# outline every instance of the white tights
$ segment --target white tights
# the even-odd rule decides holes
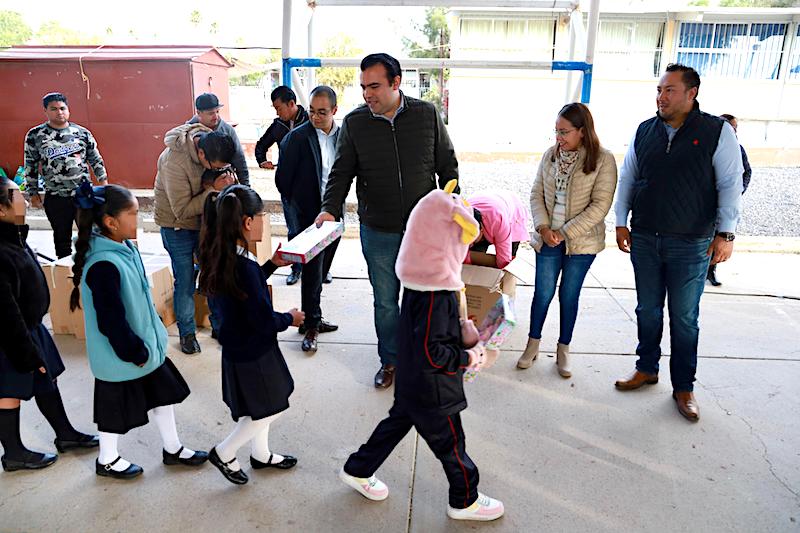
[[[271,454],[268,441],[270,424],[281,415],[279,413],[256,421],[248,417],[240,417],[235,428],[225,440],[216,446],[217,453],[221,460],[226,463],[234,459],[238,450],[249,441],[251,441],[251,456],[258,461],[265,463],[269,461],[272,455],[272,463],[278,463],[285,458],[276,454]],[[239,470],[238,460],[228,466],[233,470]]]
[[[169,453],[176,453],[181,447],[181,443],[177,433],[174,414],[174,405],[153,408],[149,413],[160,433],[164,449]],[[119,435],[114,433],[99,432],[100,447],[98,461],[104,465],[110,463],[120,456],[118,452],[118,443]],[[113,465],[112,469],[118,471],[124,471],[130,464],[127,460],[121,459]],[[180,454],[180,458],[188,458],[194,455],[195,451],[184,448]]]

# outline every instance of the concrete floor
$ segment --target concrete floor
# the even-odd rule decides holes
[[[392,403],[392,391],[375,391],[371,380],[378,367],[369,286],[358,240],[344,240],[333,266],[334,283],[323,288],[323,310],[326,318],[341,325],[339,332],[321,335],[319,352],[311,358],[300,351],[297,330],[281,333],[281,346],[297,384],[290,409],[272,426],[272,449],[298,456],[298,467],[288,472],[254,472],[244,488],[229,484],[210,464],[194,471],[160,464],[160,439],[152,424],[132,431],[119,442],[122,455],[144,467],[145,475],[130,483],[95,476],[93,452],[63,454],[55,465],[41,472],[0,473],[0,531],[337,531],[424,532],[473,530],[581,532],[630,531],[773,532],[800,531],[800,289],[794,275],[800,268],[800,255],[737,254],[717,271],[724,286],[708,290],[701,304],[701,353],[696,391],[702,419],[695,425],[678,416],[672,400],[666,359],[659,384],[626,394],[614,390],[613,381],[633,368],[636,333],[632,271],[626,256],[612,249],[599,255],[586,282],[572,348],[575,358],[572,380],[558,377],[552,357],[558,332],[558,313],[555,301],[543,337],[543,354],[530,370],[518,371],[514,365],[525,343],[532,286],[520,286],[516,302],[521,323],[496,366],[466,386],[470,407],[462,414],[469,452],[481,471],[481,491],[504,501],[507,515],[492,524],[461,524],[446,518],[446,481],[435,457],[412,431],[377,473],[391,487],[388,500],[371,503],[340,483],[336,474],[349,453],[364,441]],[[194,391],[176,410],[179,432],[186,446],[209,449],[234,427],[220,395],[220,348],[201,330],[202,355],[181,355],[173,325],[170,355]],[[68,336],[56,336],[67,370],[59,380],[69,414],[78,428],[92,431],[92,382],[82,342]],[[23,405],[23,439],[30,448],[53,451],[53,433],[31,401]],[[272,278],[277,309],[299,305],[299,286],[286,287],[281,271]],[[158,234],[141,234],[141,248],[156,253],[162,250]],[[35,231],[30,239],[45,252],[53,250],[49,232]],[[245,448],[238,456],[249,472]]]

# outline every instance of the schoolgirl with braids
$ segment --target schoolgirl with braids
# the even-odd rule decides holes
[[[57,460],[57,454],[31,451],[23,445],[20,434],[20,402],[34,397],[40,410],[55,431],[56,437],[54,443],[59,452],[77,448],[97,447],[97,436],[84,434],[74,429],[66,414],[56,379],[65,369],[56,346],[42,319],[48,311],[50,301],[48,285],[34,253],[26,242],[29,227],[25,224],[26,201],[16,184],[4,176],[0,176],[0,323],[4,329],[0,337],[0,441],[3,451],[1,460],[3,469],[8,471],[46,468]]]
[[[155,310],[141,257],[131,239],[136,239],[138,202],[129,190],[116,185],[94,187],[88,182],[83,182],[75,193],[78,206],[78,234],[73,272],[74,287],[69,307],[76,310],[82,295],[88,359],[95,378],[94,397],[94,418],[100,432],[100,450],[96,465],[97,475],[121,479],[130,479],[142,473],[142,468],[121,458],[117,449],[119,435],[146,424],[149,416],[155,421],[163,441],[162,460],[167,465],[199,466],[207,459],[207,453],[183,447],[177,433],[173,406],[183,401],[190,393],[187,383],[167,356],[167,332]]]
[[[219,339],[222,349],[222,395],[237,426],[228,437],[209,452],[209,459],[231,483],[246,484],[249,478],[242,470],[235,456],[239,448],[251,441],[250,463],[253,469],[273,468],[288,469],[296,465],[297,459],[291,456],[271,453],[268,441],[270,425],[289,405],[288,399],[294,388],[294,382],[278,345],[277,334],[290,326],[300,326],[305,314],[295,308],[286,313],[274,312],[266,280],[278,267],[290,264],[278,258],[277,253],[263,265],[259,265],[255,256],[247,250],[249,242],[262,240],[265,214],[263,203],[259,195],[249,187],[236,184],[226,187],[216,196],[209,195],[206,199],[199,262],[202,266],[199,281],[200,289],[209,296],[209,303],[221,316]]]

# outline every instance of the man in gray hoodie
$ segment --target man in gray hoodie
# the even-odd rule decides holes
[[[235,147],[235,153],[231,162],[236,172],[239,183],[249,186],[249,173],[246,161],[241,144],[235,129],[221,118],[219,111],[223,106],[216,95],[212,93],[203,93],[197,97],[195,101],[196,115],[190,119],[187,123],[193,124],[200,123],[211,130],[226,134],[233,140]]]

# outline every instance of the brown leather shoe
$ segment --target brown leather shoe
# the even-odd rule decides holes
[[[393,376],[396,369],[395,365],[387,364],[381,366],[380,370],[376,374],[374,380],[374,384],[375,388],[385,389],[391,386],[393,382]]]
[[[639,388],[646,384],[654,384],[658,383],[658,376],[649,374],[635,370],[626,377],[615,382],[616,388],[620,390],[634,390]]]
[[[682,416],[693,422],[697,422],[699,419],[699,408],[692,391],[683,391],[681,392],[673,392],[673,399],[675,400],[678,410]]]
[[[305,332],[305,336],[302,342],[301,347],[302,351],[307,352],[317,352],[317,339],[320,332],[316,329],[310,329]]]

